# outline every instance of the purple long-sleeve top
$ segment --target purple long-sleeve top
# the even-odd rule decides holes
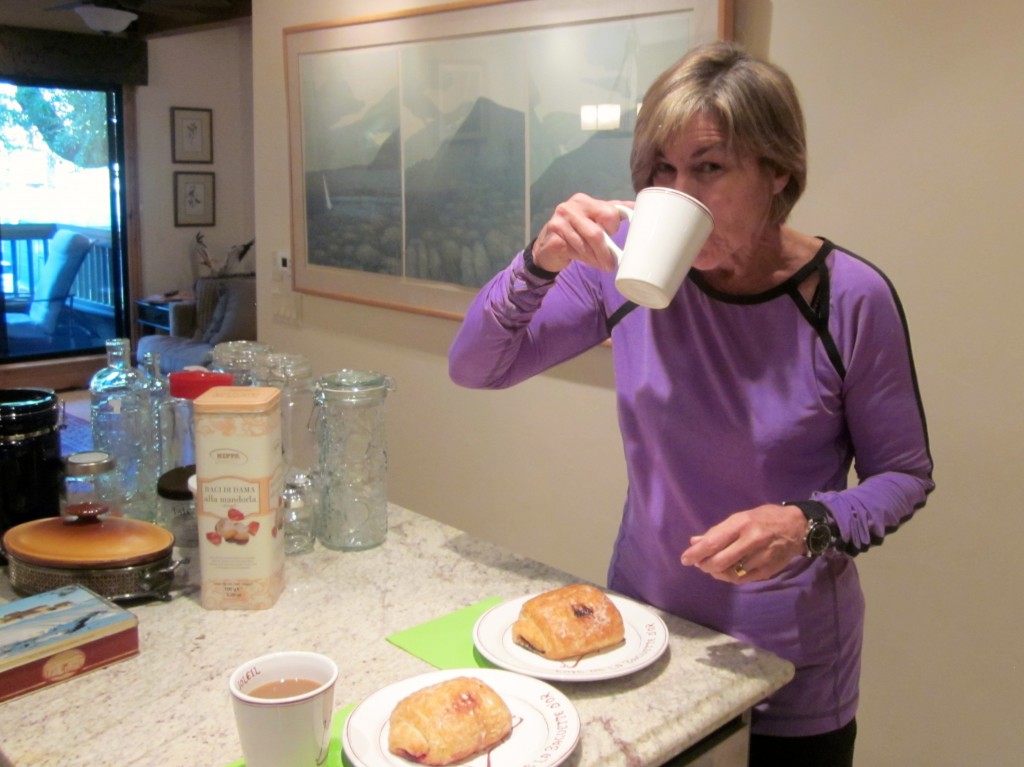
[[[455,383],[476,388],[509,387],[611,338],[619,422],[626,459],[628,491],[608,575],[609,588],[774,652],[796,665],[795,680],[755,708],[753,731],[768,735],[810,735],[843,727],[854,715],[857,707],[864,604],[853,556],[880,542],[914,514],[934,487],[926,427],[904,315],[894,289],[882,273],[868,262],[826,242],[812,261],[784,283],[764,294],[738,297],[717,293],[692,270],[671,305],[664,310],[626,309],[611,275],[575,262],[553,279],[526,268],[522,252],[478,294],[451,348],[449,369]],[[771,580],[732,586],[679,562],[691,539],[735,512],[765,504],[811,499],[823,502],[837,525],[841,539],[836,550],[816,559],[797,558]],[[816,269],[821,281],[811,306],[800,295],[797,286]],[[850,465],[856,466],[857,484],[847,487]]]

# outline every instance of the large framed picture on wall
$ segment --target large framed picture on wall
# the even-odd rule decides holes
[[[609,199],[633,198],[628,161],[634,123],[644,92],[657,75],[694,46],[713,39],[731,37],[731,0],[646,0],[642,3],[615,0],[524,0],[497,2],[488,0],[285,30],[294,289],[302,292],[461,320],[473,294],[526,244],[558,203],[578,191]]]

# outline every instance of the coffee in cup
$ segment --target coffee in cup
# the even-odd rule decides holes
[[[247,767],[279,767],[283,765],[311,767],[322,764],[327,757],[334,703],[334,690],[338,674],[338,667],[330,658],[313,652],[289,651],[268,654],[242,664],[231,673],[229,681],[237,727]]]
[[[638,193],[633,209],[620,205],[616,206],[630,222],[625,247],[620,249],[606,233],[606,242],[618,261],[615,286],[623,296],[639,305],[655,309],[665,308],[670,303],[698,254],[710,235],[714,225],[712,213],[704,204],[689,195],[670,188],[648,187]]]
[[[308,693],[316,690],[321,686],[319,682],[310,679],[292,678],[284,678],[265,683],[252,690],[248,694],[255,698],[274,699],[287,698]]]

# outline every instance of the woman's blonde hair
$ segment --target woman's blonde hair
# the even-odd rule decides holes
[[[635,130],[630,163],[633,185],[636,192],[651,185],[659,155],[694,116],[701,114],[712,116],[737,148],[751,152],[771,171],[789,175],[789,181],[782,191],[773,198],[771,212],[772,221],[779,224],[785,221],[804,189],[806,181],[806,143],[803,117],[796,91],[788,75],[775,65],[753,58],[732,43],[716,42],[695,48],[658,77],[645,94]]]

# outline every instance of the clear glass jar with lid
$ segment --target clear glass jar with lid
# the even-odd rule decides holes
[[[356,550],[369,548],[383,543],[387,530],[387,466],[385,420],[385,398],[396,387],[392,378],[376,372],[345,369],[319,378],[315,388],[315,426],[319,449],[320,504],[317,513],[316,536],[323,546],[336,550]]]
[[[84,451],[70,454],[64,458],[65,475],[60,510],[62,516],[78,517],[105,514],[120,516],[121,510],[118,503],[119,493],[119,486],[114,456],[104,451]]]
[[[204,370],[184,370],[172,372],[168,377],[169,396],[161,403],[157,419],[159,460],[159,475],[178,467],[195,464],[193,423],[194,419],[193,401],[204,392],[215,386],[232,386],[234,378],[229,374]]]

